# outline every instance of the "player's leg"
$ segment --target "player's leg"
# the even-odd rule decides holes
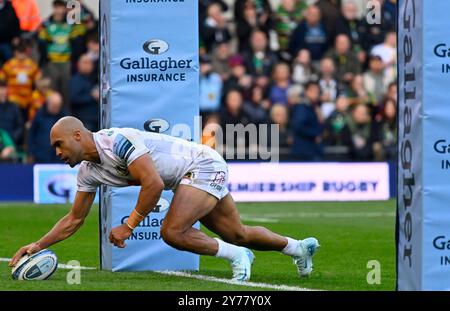
[[[200,220],[203,225],[220,236],[223,240],[233,244],[260,250],[271,250],[280,251],[284,254],[292,257],[297,267],[300,276],[308,276],[312,271],[312,257],[319,246],[317,239],[313,238],[309,238],[302,240],[296,240],[289,237],[284,237],[272,232],[266,228],[257,226],[248,226],[241,223],[239,215],[233,199],[229,193],[221,200],[220,200],[214,209]],[[219,248],[221,247],[219,242]]]
[[[203,225],[213,232],[219,235],[224,241],[237,245],[244,246],[257,250],[270,250],[281,251],[288,245],[288,239],[271,231],[264,227],[258,226],[249,226],[242,224],[239,214],[233,199],[229,193],[223,199],[219,201],[214,209],[200,220]]]
[[[187,185],[179,185],[176,191],[169,210],[165,218],[161,228],[161,234],[165,242],[175,248],[203,255],[210,255],[229,260],[233,268],[233,280],[242,281],[246,281],[250,278],[251,272],[251,265],[255,256],[248,249],[227,243],[220,240],[209,237],[203,232],[192,227],[193,224],[205,216],[213,210],[217,204],[218,200],[216,197],[203,190]]]
[[[173,247],[178,249],[192,252],[203,255],[215,255],[217,252],[217,243],[213,238],[209,237],[204,233],[192,227],[197,221],[209,213],[216,206],[218,199],[205,191],[186,185],[179,185],[176,191],[167,214],[163,222],[161,229],[161,235],[165,242]]]

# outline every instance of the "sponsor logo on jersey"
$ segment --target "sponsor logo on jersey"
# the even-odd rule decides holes
[[[129,157],[135,149],[133,145],[127,138],[120,134],[118,134],[115,139],[113,146],[113,152],[123,160],[127,161]]]

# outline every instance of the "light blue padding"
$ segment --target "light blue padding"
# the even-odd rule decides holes
[[[101,33],[110,37],[102,55],[107,58],[107,69],[102,77],[103,93],[108,94],[102,105],[102,127],[130,127],[144,130],[146,122],[153,119],[164,119],[170,126],[166,133],[174,136],[197,140],[195,118],[199,113],[198,18],[198,1],[181,1],[129,3],[122,1],[102,0],[102,14],[106,15],[107,32]],[[120,224],[123,217],[129,215],[135,206],[139,187],[114,188],[106,187],[102,201],[107,207],[101,209],[102,255],[102,268],[117,271],[166,270],[199,270],[199,256],[191,253],[178,251],[168,246],[160,239],[152,239],[152,234],[159,236],[159,227],[136,228],[135,234],[143,239],[126,240],[127,247],[123,249],[112,247],[107,238],[111,228]],[[165,213],[152,213],[150,216],[155,222],[165,217]],[[172,192],[164,192],[163,197],[170,201]],[[163,54],[151,54],[159,49]]]
[[[450,168],[442,168],[442,161],[450,160],[450,152],[442,154],[435,151],[434,144],[439,140],[445,140],[447,143],[440,143],[441,146],[450,144],[450,110],[449,99],[450,73],[446,67],[450,64],[449,50],[450,46],[450,31],[448,15],[450,11],[450,0],[438,0],[436,1],[423,1],[423,123],[423,207],[422,224],[423,228],[422,249],[423,260],[422,265],[422,290],[450,290],[450,233]],[[445,49],[446,57],[438,57],[435,53],[435,48],[440,55]],[[440,249],[434,246],[441,247],[444,240],[445,249]]]

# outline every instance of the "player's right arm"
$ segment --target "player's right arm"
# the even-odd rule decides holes
[[[9,263],[10,266],[14,266],[25,253],[31,254],[35,253],[69,237],[73,234],[80,228],[89,212],[95,198],[96,192],[84,192],[78,191],[76,194],[73,206],[69,213],[59,220],[51,230],[38,241],[25,246],[19,249]]]

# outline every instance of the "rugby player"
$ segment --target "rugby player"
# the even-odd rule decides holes
[[[133,185],[137,185],[141,187],[136,206],[125,223],[112,229],[109,236],[109,241],[119,248],[126,247],[125,243],[139,223],[149,214],[156,205],[163,190],[173,189],[174,196],[161,228],[161,236],[167,244],[177,249],[192,252],[197,254],[214,256],[228,260],[231,264],[233,275],[232,279],[238,281],[247,281],[250,277],[254,254],[249,249],[269,251],[278,251],[293,258],[300,276],[309,276],[313,270],[312,258],[319,246],[317,239],[312,237],[302,240],[298,240],[276,234],[263,227],[242,225],[235,203],[227,188],[228,171],[226,162],[216,151],[207,146],[162,134],[141,131],[129,128],[110,128],[93,133],[86,129],[81,121],[73,117],[63,117],[51,129],[50,138],[51,144],[56,150],[57,156],[72,167],[80,163],[77,179],[77,191],[72,209],[46,234],[40,240],[20,248],[10,261],[10,266],[14,266],[23,255],[35,253],[69,237],[77,231],[83,223],[93,203],[98,187],[103,184],[119,187]],[[198,221],[222,239],[208,237],[205,233],[192,227]]]

